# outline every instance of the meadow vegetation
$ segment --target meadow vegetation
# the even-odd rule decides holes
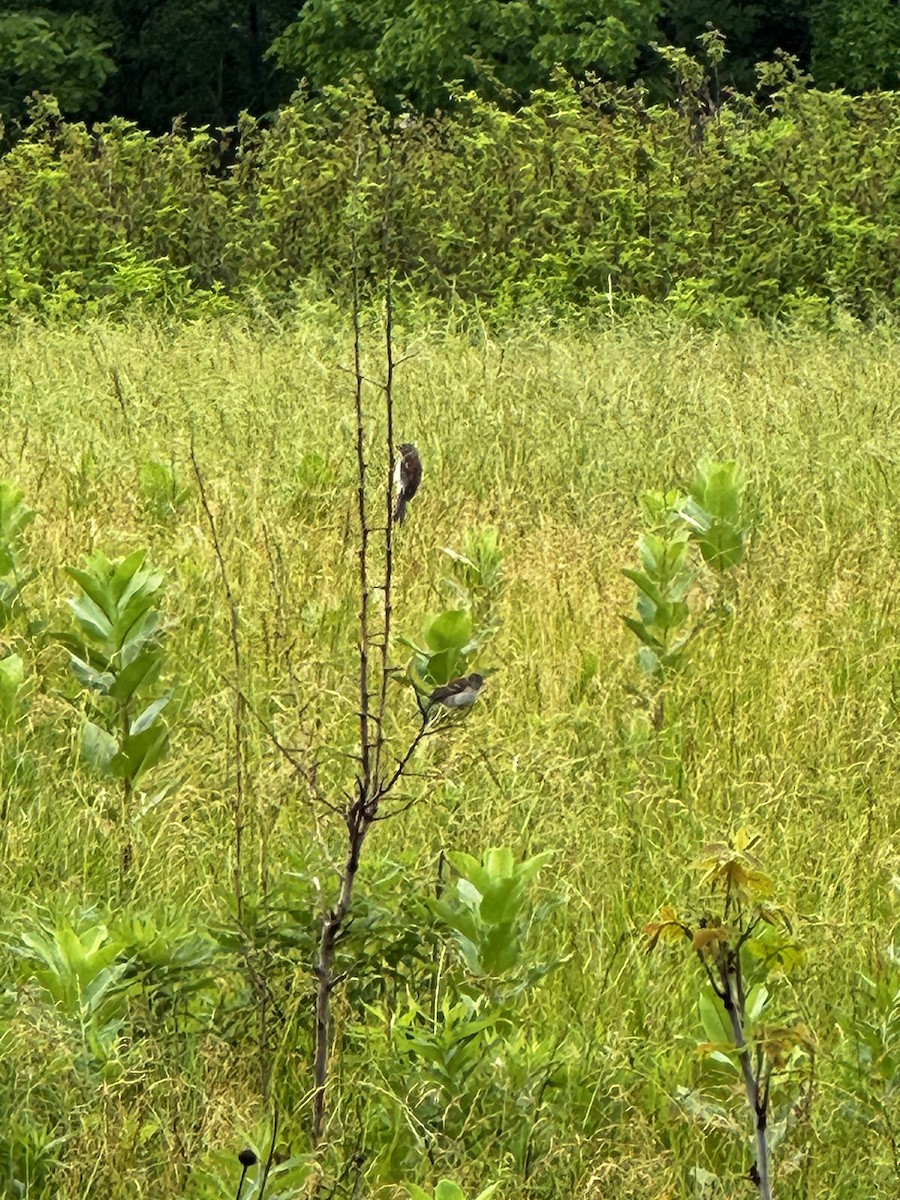
[[[761,1041],[777,1068],[771,1127],[775,1189],[781,1198],[895,1196],[900,1178],[900,864],[897,851],[900,350],[891,330],[765,332],[755,325],[706,332],[656,317],[581,334],[522,321],[513,332],[422,317],[396,333],[395,430],[422,450],[426,479],[395,542],[393,662],[405,664],[430,615],[470,601],[490,633],[482,661],[496,668],[470,715],[421,744],[402,789],[410,809],[372,828],[359,875],[352,920],[336,948],[335,1037],[326,1137],[311,1143],[315,947],[347,835],[315,793],[337,800],[353,744],[358,689],[353,386],[350,324],[324,304],[280,318],[265,304],[253,323],[235,316],[168,325],[146,318],[38,326],[22,316],[1,331],[3,598],[0,1083],[8,1111],[0,1137],[0,1191],[37,1198],[234,1197],[245,1166],[243,1196],[270,1196],[478,1196],[550,1200],[750,1194],[753,1150],[744,1097],[718,1040],[702,970],[660,933],[678,915],[691,930],[715,928],[710,882],[728,842],[759,857],[789,936],[764,962],[772,1004]],[[747,543],[726,584],[698,556],[687,600],[696,631],[663,681],[661,710],[635,657],[633,579],[648,493],[687,492],[702,459],[737,462],[743,472]],[[117,652],[68,603],[96,585],[83,573],[141,550],[144,673],[133,692],[107,668]],[[388,734],[402,748],[421,716],[401,676],[391,687]],[[365,313],[363,371],[380,378],[380,314]],[[155,731],[152,762],[128,754],[127,740]],[[134,730],[132,696],[151,714]]]
[[[355,244],[362,246],[365,281],[377,288],[389,270],[419,310],[430,301],[435,315],[459,302],[498,323],[525,316],[577,318],[601,309],[616,318],[664,306],[675,315],[716,325],[750,316],[804,321],[823,328],[846,315],[871,323],[896,313],[895,246],[900,226],[897,149],[900,132],[898,92],[858,96],[814,90],[790,59],[760,65],[752,93],[720,92],[709,63],[670,51],[677,104],[652,103],[645,89],[598,82],[537,92],[517,112],[464,93],[450,113],[390,115],[359,85],[336,86],[315,97],[301,90],[268,124],[247,117],[225,132],[180,128],[156,138],[119,117],[93,127],[63,121],[53,100],[34,101],[28,130],[0,160],[0,313],[68,318],[140,312],[188,317],[250,311],[283,314],[309,293],[347,301]],[[379,234],[385,223],[392,230],[388,251]]]

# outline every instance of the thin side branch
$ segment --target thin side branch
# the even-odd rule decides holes
[[[242,668],[240,639],[239,608],[232,590],[214,516],[208,498],[203,475],[197,457],[193,429],[191,433],[190,452],[193,472],[197,482],[201,502],[208,525],[229,612],[229,629],[234,675],[234,696],[233,707],[235,787],[232,802],[232,811],[235,843],[234,850],[233,885],[238,923],[243,923],[243,884],[242,873],[243,851],[243,805],[244,783],[243,738],[244,697],[242,687]]]

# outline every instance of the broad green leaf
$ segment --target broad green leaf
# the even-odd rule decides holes
[[[679,511],[679,515],[694,535],[704,535],[713,523],[713,516],[692,498],[688,498]]]
[[[473,884],[482,897],[492,885],[490,875],[474,857],[463,852],[449,852],[446,856],[447,860],[458,874]]]
[[[483,921],[488,924],[508,923],[513,920],[521,906],[521,891],[513,878],[507,878],[493,884],[482,900],[480,912]]]
[[[622,573],[627,578],[636,584],[639,588],[642,591],[653,600],[655,604],[662,604],[663,598],[657,585],[649,576],[642,572],[627,568],[623,568]]]
[[[155,645],[144,645],[138,652],[135,658],[120,669],[109,689],[109,695],[118,700],[128,700],[139,690],[153,684],[159,676],[163,661],[163,654],[161,648]],[[122,659],[126,657],[123,652]]]
[[[734,1044],[734,1034],[730,1020],[721,1000],[713,991],[709,984],[701,990],[698,1001],[701,1023],[708,1040],[714,1047],[726,1047]]]
[[[769,993],[766,985],[761,983],[752,987],[746,998],[745,1011],[748,1026],[752,1027],[759,1019],[768,1001]]]
[[[110,771],[119,778],[135,779],[143,772],[150,770],[166,753],[169,740],[168,729],[163,723],[157,723],[137,734],[129,734],[124,740],[119,750],[111,760],[109,766]]]
[[[93,722],[86,720],[82,729],[81,750],[82,757],[93,768],[104,772],[110,769],[110,765],[118,750],[118,745],[114,737],[101,727]]]
[[[13,653],[0,660],[0,692],[14,694],[24,680],[24,660],[20,655]]]
[[[74,673],[82,685],[108,695],[116,677],[110,672],[106,671],[98,671],[93,668],[79,656],[70,652],[70,664]]]
[[[489,849],[484,855],[483,864],[489,876],[491,881],[513,879],[515,871],[515,859],[511,850],[507,847]]]
[[[460,651],[471,642],[473,632],[471,618],[465,610],[449,610],[432,619],[425,631],[425,640],[432,651],[441,651],[451,649]]]
[[[105,646],[111,646],[113,626],[101,608],[88,595],[77,599],[70,599],[68,603],[81,627],[88,636]]]
[[[521,954],[521,948],[512,925],[504,924],[490,926],[479,941],[478,946],[480,961],[485,972],[490,975],[500,975],[519,965]]]
[[[641,591],[638,596],[636,606],[640,620],[644,627],[649,628],[657,624],[658,611],[660,606],[648,595]]]
[[[110,590],[119,608],[123,607],[123,602],[127,599],[126,592],[134,586],[139,586],[140,578],[138,573],[147,553],[146,548],[132,552],[115,565],[110,580]]]
[[[666,542],[662,537],[651,533],[644,533],[638,541],[638,553],[646,572],[655,576],[665,555]]]
[[[168,704],[171,698],[170,694],[151,703],[132,723],[129,730],[130,736],[135,737],[151,727],[158,716]]]
[[[80,568],[70,566],[66,568],[66,573],[77,582],[85,593],[110,623],[116,618],[116,607],[114,599],[109,590],[106,577]]]
[[[705,535],[697,539],[704,560],[715,570],[722,571],[731,569],[739,564],[743,558],[745,546],[745,536],[742,531],[731,526],[718,522],[711,526]]]
[[[643,642],[649,647],[659,650],[663,648],[662,643],[654,636],[650,632],[644,625],[632,618],[624,615],[622,619],[629,629]]]
[[[466,1200],[465,1195],[461,1188],[455,1183],[446,1179],[442,1179],[437,1185],[434,1192],[434,1200]]]
[[[744,484],[742,473],[734,461],[718,462],[705,461],[700,464],[698,476],[691,488],[691,494],[701,507],[712,516],[735,526],[739,525],[741,520],[741,501]]]

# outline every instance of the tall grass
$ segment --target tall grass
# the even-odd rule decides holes
[[[427,614],[441,607],[442,546],[461,546],[467,528],[496,525],[506,557],[507,591],[491,658],[501,666],[466,725],[423,756],[418,805],[374,832],[364,889],[396,862],[403,870],[395,901],[432,892],[441,851],[511,845],[519,856],[555,850],[540,885],[566,900],[535,932],[534,956],[563,959],[519,1011],[523,1039],[553,1043],[554,1066],[530,1120],[540,1154],[524,1168],[502,1133],[474,1113],[462,1141],[398,1165],[374,1138],[379,1113],[403,1123],[394,1064],[357,1052],[381,1043],[361,1011],[342,1011],[355,1028],[337,1074],[336,1116],[346,1162],[365,1152],[360,1195],[400,1195],[399,1180],[454,1174],[473,1187],[499,1178],[508,1197],[660,1197],[692,1194],[695,1167],[731,1180],[750,1165],[725,1119],[684,1099],[703,1076],[697,1057],[696,982],[679,957],[644,956],[639,930],[663,902],[689,896],[698,846],[745,824],[763,834],[762,854],[809,953],[806,968],[786,985],[820,1044],[812,1106],[776,1157],[780,1195],[863,1197],[897,1194],[889,1137],[849,1102],[835,1011],[865,1008],[859,976],[883,972],[897,917],[898,631],[900,348],[892,336],[696,332],[635,324],[587,337],[533,328],[502,336],[441,330],[409,335],[414,354],[397,373],[395,428],[421,448],[426,478],[400,539],[395,609],[398,632],[415,639]],[[2,332],[2,476],[16,479],[39,512],[28,546],[40,576],[27,592],[30,612],[67,628],[65,567],[96,547],[116,555],[142,545],[167,576],[168,658],[179,694],[171,757],[153,777],[173,790],[136,820],[131,887],[119,892],[116,792],[77,764],[78,695],[59,647],[45,639],[26,654],[36,683],[26,717],[3,737],[0,899],[7,945],[47,914],[112,923],[147,914],[204,930],[227,925],[233,820],[232,672],[228,612],[189,461],[193,438],[240,611],[246,694],[285,739],[332,747],[320,770],[327,787],[339,777],[354,700],[353,455],[347,327],[322,314],[288,327],[100,325],[64,330],[21,325]],[[214,1018],[128,1025],[89,1087],[60,1014],[21,983],[17,958],[6,952],[2,1087],[15,1118],[0,1149],[8,1166],[30,1155],[33,1197],[233,1196],[243,1141],[265,1142],[273,1107],[258,1094],[257,1043],[239,961],[215,967]],[[653,732],[632,695],[634,641],[619,619],[635,600],[619,568],[633,563],[641,491],[687,484],[702,455],[738,459],[747,473],[757,530],[740,575],[734,620],[700,638],[669,693],[664,729]],[[247,718],[246,878],[256,896],[305,861],[325,879],[340,842],[325,813],[313,810],[261,725]],[[284,1147],[305,1151],[312,983],[307,961],[281,952],[271,1051]]]

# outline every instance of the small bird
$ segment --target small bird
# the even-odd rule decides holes
[[[481,674],[473,673],[467,676],[460,677],[434,689],[428,701],[428,709],[435,705],[439,705],[452,709],[467,709],[472,707],[478,698],[479,693],[484,684],[485,680]]]
[[[397,498],[393,516],[394,523],[404,522],[407,502],[416,494],[422,478],[422,465],[417,447],[409,442],[399,445],[400,456],[397,461],[394,476],[394,482]]]

